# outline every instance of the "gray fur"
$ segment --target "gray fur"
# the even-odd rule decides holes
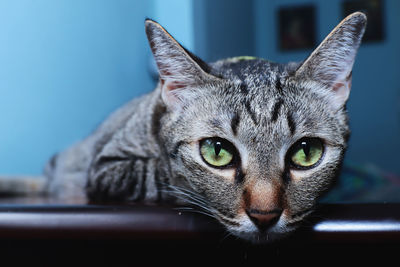
[[[158,23],[146,20],[146,32],[160,72],[160,83],[153,92],[129,103],[109,117],[92,135],[56,157],[49,163],[46,174],[49,179],[49,190],[63,198],[82,197],[94,201],[181,201],[198,206],[202,211],[216,218],[233,234],[255,242],[273,240],[293,231],[313,209],[317,200],[330,186],[339,172],[349,133],[345,105],[350,87],[349,79],[356,52],[365,28],[366,16],[360,13],[356,13],[343,20],[304,63],[277,64],[266,60],[244,57],[227,59],[207,64],[195,57],[172,38]],[[205,138],[219,136],[234,144],[240,155],[240,166],[235,169],[214,169],[203,162],[199,152],[199,141]],[[321,164],[309,170],[291,170],[285,160],[288,149],[302,137],[318,137],[324,140],[325,152]],[[278,221],[265,232],[259,231],[246,214],[244,206],[249,194],[256,194],[267,203],[270,199],[284,211]]]

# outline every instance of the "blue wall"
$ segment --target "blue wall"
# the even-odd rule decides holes
[[[149,69],[153,71],[152,58],[144,30],[144,19],[148,17],[158,20],[172,32],[183,43],[190,49],[193,47],[192,5],[190,0],[145,0],[84,0],[36,0],[5,0],[0,3],[0,174],[40,174],[48,158],[53,154],[69,146],[90,134],[108,114],[132,98],[150,91],[154,88],[155,82],[151,77]]]
[[[253,14],[254,10],[253,1],[233,0],[203,0],[201,1],[194,1],[194,13],[195,51],[198,56],[207,61],[214,61],[222,58],[231,57],[239,55],[255,55],[254,16]]]
[[[107,114],[133,97],[151,90],[153,83],[148,73],[147,61],[149,52],[143,26],[144,19],[152,8],[150,1],[72,1],[68,0],[56,1],[49,0],[27,1],[0,1],[0,174],[39,174],[48,157],[54,153],[70,145],[90,133]]]

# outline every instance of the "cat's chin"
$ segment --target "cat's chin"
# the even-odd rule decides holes
[[[235,236],[255,244],[262,244],[274,242],[284,239],[292,233],[298,228],[294,227],[289,227],[281,220],[274,225],[267,229],[263,230],[259,230],[253,223],[249,221],[245,221],[240,224],[240,226],[228,227],[228,231]]]
[[[235,231],[230,231],[233,235],[243,240],[256,244],[265,244],[275,242],[283,239],[290,235],[294,230],[295,229],[287,231],[287,230],[279,232],[280,231],[270,231],[272,230],[261,231],[257,230],[253,232]]]
[[[293,230],[289,231],[282,231],[282,232],[266,230],[267,231],[259,231],[257,230],[253,232],[234,231],[230,231],[233,235],[243,240],[256,244],[265,244],[275,242],[284,239],[289,236],[292,231],[293,233]]]

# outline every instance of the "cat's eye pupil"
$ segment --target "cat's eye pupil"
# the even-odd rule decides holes
[[[302,143],[301,141],[301,146],[304,153],[307,158],[309,157],[310,153],[310,144],[309,146],[308,142],[304,141]]]
[[[214,146],[214,150],[217,157],[218,156],[222,148],[222,146],[221,142],[217,141]]]

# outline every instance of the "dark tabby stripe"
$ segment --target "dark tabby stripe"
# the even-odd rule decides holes
[[[180,140],[182,141],[178,141],[174,146],[174,147],[173,151],[170,153],[170,157],[173,159],[176,159],[177,155],[179,151],[179,148],[183,145],[187,143],[186,141]]]
[[[252,120],[255,125],[258,125],[257,118],[256,114],[252,111],[250,104],[250,102],[248,101],[245,102],[245,107],[250,116]]]
[[[139,195],[137,200],[140,201],[141,201],[145,198],[147,189],[146,183],[147,175],[147,162],[143,162],[142,174],[141,185]]]
[[[157,197],[156,202],[158,202],[162,201],[162,196],[161,191],[163,188],[163,187],[160,180],[159,172],[157,164],[155,164],[154,175],[154,180],[157,192]]]
[[[272,112],[272,116],[271,121],[274,122],[277,120],[279,113],[280,110],[282,105],[283,105],[283,100],[281,97],[274,105]]]
[[[285,169],[282,174],[282,179],[283,183],[287,186],[291,180],[292,179],[290,174],[289,167],[290,164],[287,159],[285,165],[286,163]]]
[[[243,172],[241,167],[240,166],[236,169],[235,176],[235,183],[238,184],[243,182],[245,176]]]
[[[240,121],[240,117],[238,113],[235,113],[232,118],[231,123],[231,127],[232,131],[235,136],[237,135],[237,129]]]
[[[138,182],[138,173],[136,169],[136,162],[133,162],[131,165],[129,170],[127,171],[130,173],[127,173],[128,177],[128,181],[126,185],[128,189],[127,193],[127,197],[129,198],[133,197],[136,191],[138,184],[139,180]]]
[[[113,181],[113,186],[115,189],[115,191],[121,192],[115,197],[118,197],[118,195],[120,195],[119,197],[124,197],[127,195],[128,187],[127,189],[126,183],[130,183],[131,182],[129,178],[130,174],[130,167],[126,165],[126,169],[125,169],[123,174],[118,177],[116,177],[116,181],[114,183]]]
[[[108,191],[108,189],[104,189],[103,182],[103,181],[107,175],[107,173],[103,172],[99,175],[98,175],[94,185],[95,189],[96,190],[89,191],[89,196],[91,200],[99,201],[103,201],[104,199],[105,191]],[[91,183],[87,183],[88,187],[92,187],[93,186]]]
[[[134,186],[132,186],[128,189],[130,189],[127,197],[131,200],[136,201],[141,200],[143,196],[143,193],[145,185],[145,175],[143,172],[146,165],[146,162],[140,161],[136,161],[136,162],[132,164],[131,175],[130,179],[135,180]],[[132,185],[133,185],[133,181],[132,180]]]
[[[240,86],[240,92],[245,95],[249,94],[248,93],[248,89],[247,86],[243,83],[241,83]]]
[[[114,163],[116,162],[129,160],[130,159],[126,157],[114,156],[102,156],[98,159],[100,160],[97,160],[95,165],[97,168],[105,164]]]
[[[209,122],[209,124],[213,126],[213,128],[218,129],[221,131],[225,130],[224,129],[223,125],[222,127],[222,123],[219,119],[215,118],[213,120],[212,118]]]
[[[276,78],[275,87],[278,89],[279,93],[282,93],[283,89],[282,90],[282,85],[280,79],[280,77],[278,77]]]
[[[291,135],[295,135],[294,134],[296,130],[296,126],[294,122],[292,114],[289,111],[286,116],[289,128]]]

